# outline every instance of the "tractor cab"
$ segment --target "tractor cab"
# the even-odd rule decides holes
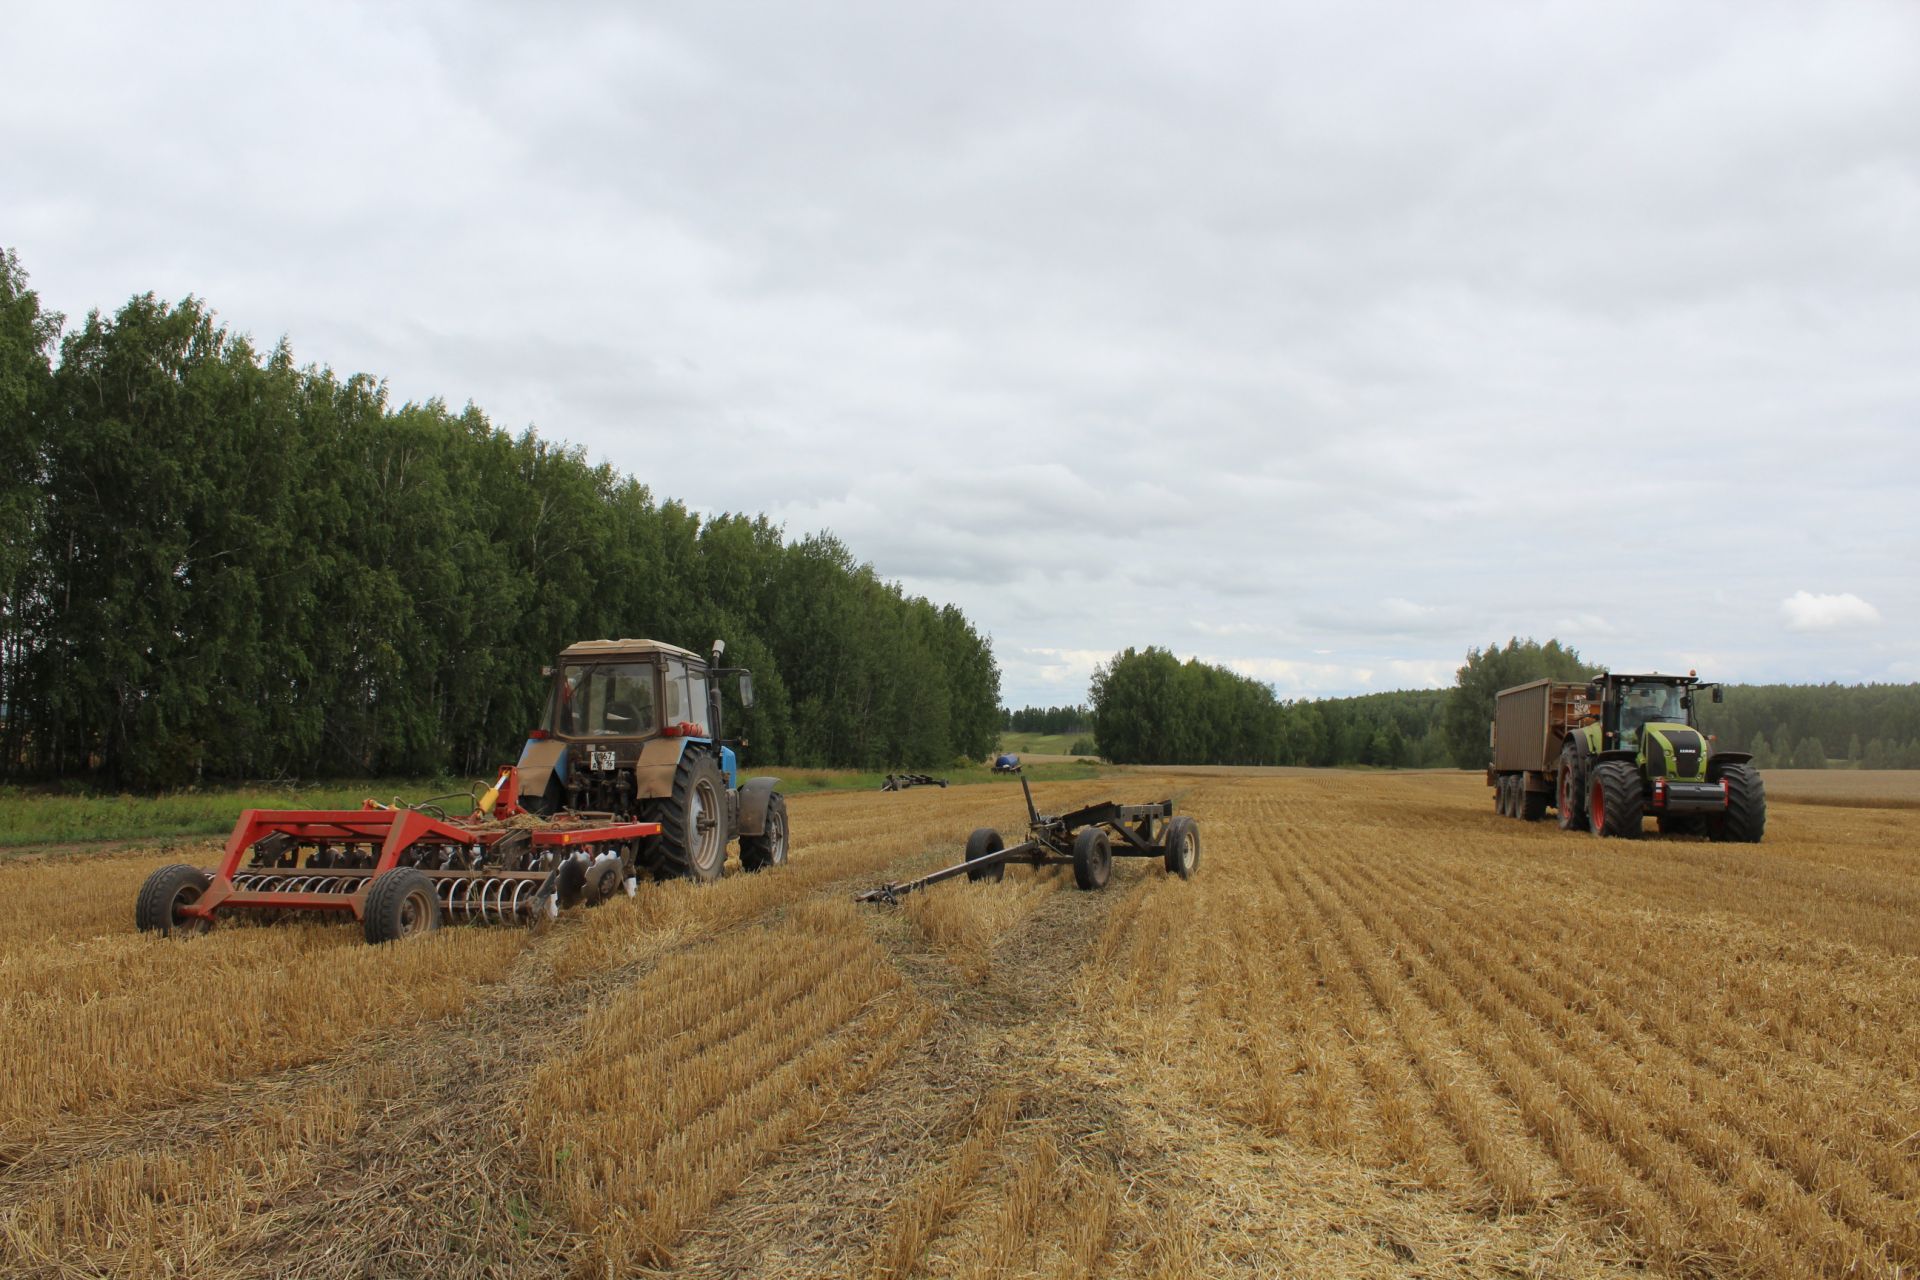
[[[644,801],[671,795],[673,777],[688,746],[696,746],[711,755],[729,790],[739,786],[735,744],[720,739],[721,700],[715,676],[738,675],[741,705],[752,706],[751,679],[746,671],[718,667],[722,647],[709,658],[664,642],[640,639],[582,641],[565,648],[547,673],[553,681],[543,722],[530,733],[518,766],[522,801],[539,813],[565,810],[630,814]]]
[[[1703,779],[1708,762],[1707,738],[1699,727],[1694,705],[1698,690],[1709,689],[1717,702],[1721,696],[1719,685],[1703,685],[1695,675],[1605,674],[1588,685],[1588,704],[1598,710],[1598,717],[1587,727],[1588,749],[1597,755],[1601,752],[1625,752],[1644,768],[1646,776],[1693,780]]]

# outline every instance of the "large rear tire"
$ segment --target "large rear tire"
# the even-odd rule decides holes
[[[1642,781],[1636,770],[1624,761],[1608,760],[1594,766],[1588,794],[1589,828],[1596,837],[1636,839],[1642,834],[1644,805]]]
[[[974,830],[968,840],[965,851],[965,862],[972,864],[1004,849],[1004,841],[995,829],[982,828]],[[986,866],[978,867],[969,866],[966,875],[969,881],[999,882],[1004,877],[1005,862],[996,862]]]
[[[1729,804],[1725,816],[1709,826],[1709,836],[1717,842],[1758,843],[1763,837],[1766,820],[1766,804],[1763,781],[1759,772],[1750,765],[1742,763],[1727,765],[1720,775],[1728,789]]]
[[[1164,838],[1165,846],[1164,861],[1167,872],[1188,880],[1196,873],[1200,857],[1201,847],[1197,821],[1185,815],[1179,815],[1170,819]]]
[[[170,935],[176,933],[191,935],[205,932],[210,923],[202,918],[180,914],[179,908],[196,902],[211,883],[212,877],[201,869],[183,864],[174,864],[162,868],[151,874],[142,887],[136,902],[136,923],[139,931]]]
[[[1577,757],[1571,749],[1563,749],[1556,774],[1556,801],[1558,826],[1563,830],[1573,830],[1583,826],[1585,819],[1585,811],[1582,802],[1583,790],[1576,765]]]
[[[720,879],[724,868],[728,838],[723,784],[718,766],[707,752],[690,748],[684,751],[675,775],[672,794],[660,816],[662,831],[659,838],[657,867],[664,875],[685,877],[705,883]]]
[[[789,842],[787,813],[784,797],[777,792],[769,796],[762,834],[758,836],[742,836],[740,840],[740,858],[743,869],[753,872],[772,866],[783,865],[788,861]]]
[[[440,906],[434,883],[423,871],[409,867],[395,867],[376,876],[368,890],[363,909],[363,929],[368,944],[381,944],[436,930],[440,924]]]
[[[1103,889],[1109,881],[1112,867],[1112,857],[1110,841],[1105,831],[1098,827],[1088,827],[1078,833],[1073,844],[1073,861],[1075,881],[1080,889],[1090,891]]]

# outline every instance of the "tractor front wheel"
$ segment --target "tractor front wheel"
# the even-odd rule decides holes
[[[439,900],[434,883],[424,872],[412,867],[395,867],[376,876],[368,890],[363,910],[363,927],[366,941],[371,944],[381,944],[436,930],[440,924]]]
[[[1110,842],[1105,831],[1097,827],[1088,827],[1077,834],[1073,847],[1073,862],[1075,881],[1080,889],[1089,891],[1103,889],[1111,878],[1112,856]]]
[[[782,795],[775,793],[769,796],[762,833],[758,836],[742,836],[740,843],[741,864],[745,870],[752,872],[771,866],[783,865],[787,862],[789,837],[786,804]]]
[[[722,779],[713,758],[705,751],[689,749],[684,752],[675,776],[672,794],[661,815],[660,868],[670,875],[678,875],[703,882],[719,880],[723,871],[728,841]]]
[[[183,864],[174,864],[155,871],[143,885],[136,902],[136,923],[139,930],[163,935],[203,933],[209,928],[209,921],[199,917],[183,915],[178,909],[196,902],[211,883],[211,876],[201,869]]]
[[[1164,861],[1167,872],[1185,879],[1191,878],[1197,870],[1201,849],[1198,827],[1194,819],[1185,815],[1179,815],[1170,819],[1164,838]]]
[[[1708,833],[1714,841],[1745,843],[1759,843],[1763,837],[1766,819],[1766,803],[1763,783],[1759,772],[1747,764],[1729,764],[1722,772],[1721,777],[1728,790],[1728,807],[1725,814],[1709,826]]]
[[[1608,760],[1594,767],[1588,799],[1590,829],[1595,836],[1634,839],[1642,835],[1644,803],[1640,776],[1632,766],[1622,761]]]

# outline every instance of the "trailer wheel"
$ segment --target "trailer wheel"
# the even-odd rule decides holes
[[[1582,825],[1585,816],[1575,762],[1575,754],[1570,750],[1563,750],[1556,775],[1556,801],[1558,826],[1563,830],[1572,830]]]
[[[1106,831],[1097,827],[1088,827],[1079,832],[1075,839],[1072,852],[1075,881],[1080,889],[1090,891],[1103,889],[1110,879],[1112,864],[1111,846]]]
[[[1167,872],[1188,880],[1197,870],[1201,850],[1198,826],[1194,819],[1185,815],[1171,817],[1166,830],[1164,859]]]
[[[1636,839],[1641,835],[1644,803],[1640,775],[1625,761],[1608,760],[1594,767],[1588,801],[1590,829],[1595,836]]]
[[[972,863],[1004,850],[1004,841],[996,830],[987,828],[973,830],[968,840],[965,852],[965,862]],[[999,882],[1003,879],[1005,866],[1001,861],[979,868],[969,867],[966,874],[969,881]]]
[[[136,924],[140,931],[170,935],[176,933],[191,935],[205,932],[211,925],[200,917],[182,916],[177,909],[196,902],[211,883],[211,876],[201,869],[183,864],[174,864],[160,869],[151,874],[143,885],[136,902]]]
[[[364,905],[363,926],[367,943],[381,944],[432,931],[440,926],[439,902],[433,881],[423,872],[414,868],[395,867],[373,878]]]
[[[711,756],[703,750],[688,749],[684,752],[675,775],[672,795],[660,817],[659,864],[669,875],[681,875],[704,883],[720,879],[723,871],[728,840],[721,776]]]
[[[1747,763],[1728,764],[1721,773],[1722,780],[1728,785],[1729,804],[1725,815],[1709,825],[1708,833],[1713,840],[1722,842],[1759,843],[1763,836],[1766,819],[1766,803],[1763,782],[1759,773]]]
[[[789,841],[786,805],[782,795],[774,792],[769,798],[762,834],[758,836],[741,836],[740,858],[743,869],[752,872],[771,866],[783,865],[787,862]]]
[[[1547,792],[1526,790],[1524,779],[1517,784],[1519,788],[1519,816],[1523,821],[1534,822],[1544,818],[1548,800]]]

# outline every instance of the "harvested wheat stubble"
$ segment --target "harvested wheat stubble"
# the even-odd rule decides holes
[[[1920,810],[1775,804],[1765,845],[1736,850],[1691,839],[1611,843],[1493,817],[1477,777],[1209,770],[1037,787],[1042,809],[1174,789],[1207,831],[1208,863],[1190,883],[1127,863],[1104,894],[1081,894],[1019,869],[998,885],[945,884],[903,911],[853,907],[847,890],[952,861],[972,826],[1020,827],[1018,789],[966,786],[900,798],[851,792],[794,798],[794,863],[704,888],[664,884],[536,931],[461,929],[399,948],[368,949],[350,927],[226,928],[190,941],[136,938],[128,904],[150,867],[207,853],[11,859],[0,865],[0,1020],[8,1079],[0,1090],[0,1275],[532,1276],[565,1273],[972,1276],[1914,1275],[1920,1267],[1920,853]],[[184,990],[227,1014],[197,1022],[179,1016]]]

